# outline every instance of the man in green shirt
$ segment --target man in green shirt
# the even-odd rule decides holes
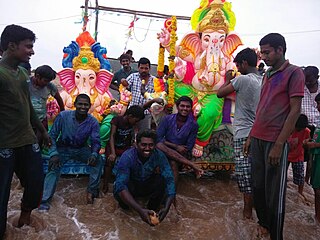
[[[50,145],[50,139],[45,129],[36,115],[31,104],[27,81],[29,77],[27,71],[23,68],[17,65],[21,62],[29,62],[30,58],[34,53],[33,46],[35,39],[35,34],[28,29],[15,25],[8,25],[1,34],[1,46],[4,52],[3,57],[0,61],[0,164],[0,239],[3,239],[6,227],[7,213],[7,207],[9,199],[11,183],[14,171],[24,188],[21,206],[21,214],[18,223],[18,228],[26,224],[30,224],[30,219],[31,211],[37,207],[41,200],[43,185],[43,169],[40,148],[33,130],[32,125],[34,126],[42,133],[45,145]]]
[[[131,59],[130,55],[124,54],[123,53],[120,57],[120,63],[122,66],[122,68],[116,72],[115,73],[112,79],[112,81],[110,85],[110,89],[109,90],[113,96],[118,102],[120,98],[119,92],[119,88],[122,79],[126,79],[131,73],[138,72],[130,66],[131,62],[130,59]]]

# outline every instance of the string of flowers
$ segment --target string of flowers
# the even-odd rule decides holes
[[[174,60],[176,55],[176,49],[175,49],[177,38],[176,32],[177,28],[177,24],[176,17],[174,16],[172,16],[172,22],[170,28],[171,28],[170,37],[170,44],[169,42],[170,49],[169,58],[168,56],[169,62],[169,67],[168,86],[168,107],[173,107],[174,103],[174,72],[175,64]]]
[[[164,59],[165,49],[160,43],[159,46],[158,61],[157,72],[158,76],[156,77],[161,78],[164,76]]]

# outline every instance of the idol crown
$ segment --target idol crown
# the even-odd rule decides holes
[[[207,14],[200,22],[197,29],[197,32],[203,32],[207,30],[214,30],[212,31],[222,30],[226,33],[230,32],[229,31],[229,24],[225,16],[223,11],[221,9],[222,5],[220,4],[212,4],[210,10]]]
[[[74,71],[77,71],[79,69],[87,70],[90,69],[94,71],[95,72],[99,72],[100,68],[100,63],[98,59],[94,57],[94,53],[92,52],[90,47],[87,45],[85,45],[81,47],[81,48],[78,56],[73,59],[73,67]]]

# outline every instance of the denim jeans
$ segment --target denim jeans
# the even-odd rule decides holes
[[[60,177],[61,168],[66,161],[71,160],[83,162],[87,163],[88,158],[91,156],[91,150],[89,147],[77,148],[79,149],[71,148],[58,148],[60,163],[60,167],[53,169],[49,169],[46,175],[44,183],[44,190],[42,199],[42,203],[45,203],[51,200],[55,192],[57,183]],[[89,185],[88,183],[87,191],[93,194],[94,197],[97,197],[99,193],[99,188],[100,180],[102,172],[103,164],[102,160],[100,156],[98,156],[96,166],[90,168]]]
[[[20,182],[24,189],[21,206],[21,210],[26,211],[30,211],[38,207],[40,204],[43,186],[43,179],[44,177],[42,161],[39,145],[37,143],[20,147],[7,149],[0,148],[0,239],[2,239],[5,233],[7,216],[7,207],[9,199],[12,178],[14,172],[15,172],[20,181]]]

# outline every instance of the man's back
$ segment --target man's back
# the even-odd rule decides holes
[[[255,119],[255,114],[257,106],[259,102],[261,88],[262,76],[258,75],[254,73],[250,73],[248,74],[240,76],[231,80],[232,85],[236,91],[235,112],[233,125],[235,133],[235,138],[242,138],[248,136]]]
[[[3,66],[0,66],[0,136],[0,148],[13,148],[35,143],[37,141],[31,125],[30,114],[29,95],[27,82],[28,76],[27,71],[20,67],[19,66],[16,72],[12,72],[12,71]]]

